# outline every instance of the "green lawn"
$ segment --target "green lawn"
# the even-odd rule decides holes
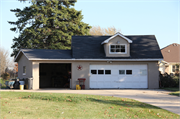
[[[111,96],[99,96],[91,95],[73,94],[69,94],[47,93],[41,93],[19,92],[0,92],[0,118],[3,119],[3,118],[10,119],[14,118],[25,119],[39,119],[37,118],[42,119],[47,118],[45,119],[53,118],[57,119],[58,118],[94,118],[142,118],[170,118],[174,119],[175,118],[179,119],[180,117],[179,115],[170,112],[154,106],[136,101],[131,99],[123,98],[119,98]]]
[[[168,94],[173,95],[180,96],[180,91],[176,91]]]
[[[179,88],[162,88],[166,90],[172,91],[172,92],[168,94],[173,95],[180,96],[180,93]]]

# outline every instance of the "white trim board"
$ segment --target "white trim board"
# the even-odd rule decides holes
[[[119,36],[123,38],[129,42],[127,43],[133,43],[131,42],[133,41],[128,38],[124,36],[118,32],[117,33],[106,40],[101,43],[102,44],[108,43],[109,41],[117,36]]]

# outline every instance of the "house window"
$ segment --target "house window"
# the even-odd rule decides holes
[[[110,53],[115,54],[125,54],[127,49],[126,48],[126,44],[112,44],[114,45],[110,45]]]
[[[126,74],[129,75],[131,75],[132,74],[132,70],[126,70]]]
[[[125,74],[125,70],[119,70],[119,74],[121,75]]]
[[[179,65],[172,65],[172,72],[179,72]]]
[[[26,66],[23,66],[23,75],[26,75]]]
[[[105,74],[111,74],[111,70],[105,70]]]
[[[97,70],[91,70],[91,74],[97,74]]]

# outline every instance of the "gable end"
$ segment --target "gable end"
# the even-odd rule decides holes
[[[119,36],[126,40],[127,40],[128,43],[133,43],[131,42],[133,41],[128,38],[124,36],[118,32],[116,34],[107,39],[100,44],[103,44],[108,43],[108,42],[117,36]]]

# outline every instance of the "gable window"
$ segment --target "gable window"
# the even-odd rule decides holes
[[[172,72],[179,72],[179,65],[172,65]]]
[[[23,66],[23,75],[26,75],[26,66]]]
[[[110,47],[110,53],[115,54],[126,54],[127,50],[126,48],[126,44],[111,44]]]

